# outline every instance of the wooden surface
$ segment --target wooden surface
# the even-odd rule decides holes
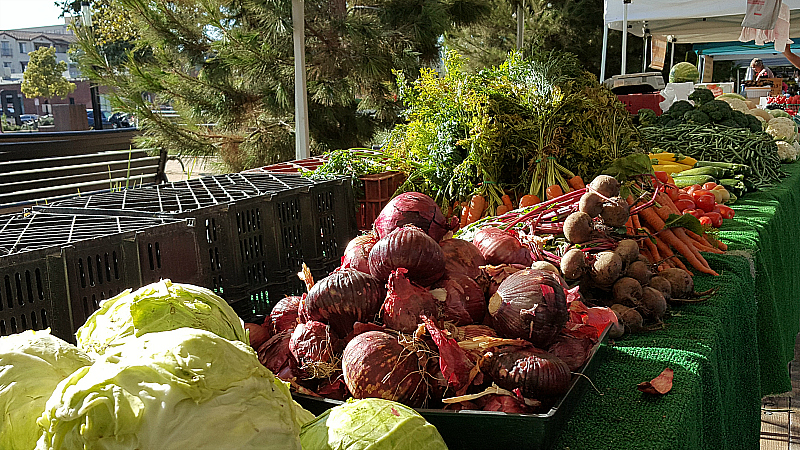
[[[792,382],[792,391],[779,396],[766,397],[762,400],[760,450],[800,450],[800,334],[795,345],[795,359],[790,364],[790,370]]]

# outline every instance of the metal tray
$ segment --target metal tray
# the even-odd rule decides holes
[[[429,422],[437,428],[450,450],[474,450],[490,448],[507,448],[531,450],[546,450],[551,449],[590,384],[587,380],[592,378],[604,357],[604,348],[607,344],[607,327],[599,341],[591,350],[589,358],[579,372],[584,376],[574,374],[568,392],[545,414],[511,414],[502,412],[465,410],[461,411],[454,411],[435,409],[415,409]],[[305,408],[316,415],[344,402],[294,393],[295,400]]]

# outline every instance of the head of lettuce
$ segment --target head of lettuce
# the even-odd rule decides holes
[[[37,420],[44,410],[46,402],[58,384],[76,370],[92,363],[91,358],[72,344],[51,335],[49,330],[34,331],[29,330],[18,334],[0,337],[0,410],[3,414],[0,420],[0,449],[9,450],[30,450],[34,448],[41,433]]]
[[[314,416],[293,401],[288,386],[262,365],[248,344],[227,340],[207,331],[189,328],[180,328],[175,330],[149,333],[111,349],[91,366],[80,369],[59,384],[48,401],[38,422],[44,431],[37,445],[36,450],[92,449],[97,450],[148,449],[161,450],[210,449],[273,450],[300,450],[300,426]]]
[[[94,312],[78,330],[76,334],[78,347],[91,354],[102,355],[110,348],[119,345],[130,336],[137,338],[147,333],[172,330],[183,327],[188,327],[205,330],[229,340],[237,340],[245,343],[249,341],[242,321],[228,303],[208,289],[187,284],[173,283],[169,280],[162,280],[143,287],[133,292],[127,290],[118,295],[103,302],[98,310]]]

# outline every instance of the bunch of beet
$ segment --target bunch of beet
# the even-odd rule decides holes
[[[263,364],[297,387],[328,397],[382,397],[416,407],[442,405],[442,398],[478,393],[494,384],[503,391],[474,402],[464,402],[461,406],[513,412],[530,411],[562,395],[593,346],[564,333],[569,318],[567,285],[552,265],[549,270],[532,269],[533,255],[513,233],[498,229],[481,230],[472,242],[446,237],[453,227],[433,200],[421,193],[408,193],[397,196],[381,213],[372,232],[350,241],[339,269],[315,283],[303,297],[288,297],[278,302],[263,328],[269,335],[256,349]]]

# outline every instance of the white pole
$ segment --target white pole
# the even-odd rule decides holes
[[[623,13],[622,36],[622,47],[621,70],[621,75],[626,75],[627,45],[627,34],[628,20],[627,22],[628,5],[631,0],[623,0]]]
[[[675,40],[673,37],[671,40],[671,52],[670,65],[670,69],[673,67],[674,63],[675,44]]]
[[[296,159],[304,159],[310,157],[309,146],[309,138],[308,117],[305,57],[304,8],[304,0],[292,0],[292,13],[295,68],[295,124],[296,146]]]
[[[602,48],[601,64],[600,73],[600,80],[601,84],[605,78],[605,71],[607,56],[608,32],[608,25],[604,21],[604,28]]]
[[[524,0],[518,5],[516,14],[517,18],[517,36],[516,47],[518,51],[522,51],[522,47],[524,42],[524,30],[525,26],[524,19]]]
[[[646,72],[647,64],[648,42],[648,36],[645,34],[643,38],[644,45],[642,46],[644,47],[643,52],[643,58],[642,62],[643,64],[642,69],[642,73]]]

